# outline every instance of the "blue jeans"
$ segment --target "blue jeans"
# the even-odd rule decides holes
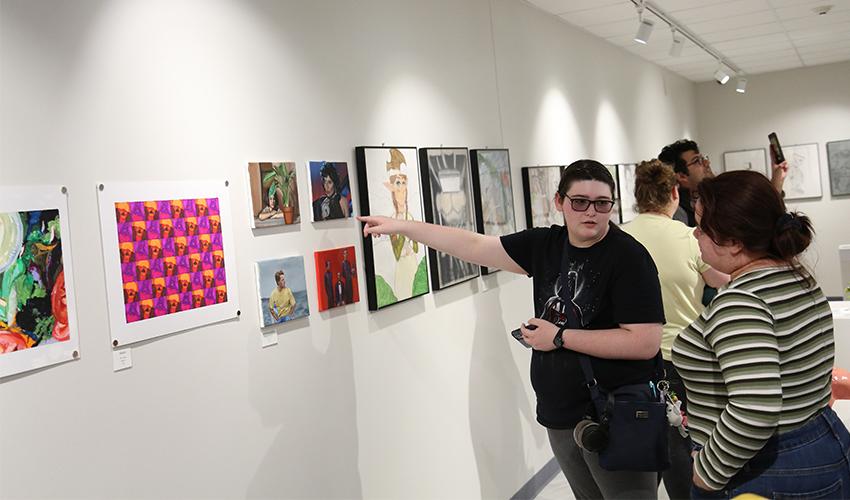
[[[692,485],[691,494],[693,499],[714,498],[731,498],[744,493],[753,493],[768,498],[796,498],[817,499],[850,498],[850,436],[846,428],[831,408],[827,407],[800,428],[781,435],[774,435],[759,453],[748,462],[730,481],[724,490],[712,492],[702,490]]]

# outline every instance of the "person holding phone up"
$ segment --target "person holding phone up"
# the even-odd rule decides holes
[[[563,171],[553,203],[563,215],[564,225],[530,229],[501,237],[484,235],[460,229],[375,216],[357,217],[364,225],[364,235],[400,234],[438,250],[470,262],[532,277],[535,316],[526,322],[535,329],[521,327],[522,338],[532,347],[531,377],[537,398],[537,421],[547,429],[551,446],[576,498],[657,498],[656,472],[608,471],[599,467],[598,456],[579,447],[573,437],[573,430],[592,405],[578,360],[578,352],[588,355],[600,386],[611,389],[628,384],[648,383],[655,374],[664,317],[657,271],[652,259],[643,246],[609,221],[614,203],[614,181],[607,168],[595,160],[577,160]],[[566,308],[572,308],[581,324],[576,328],[567,328]]]

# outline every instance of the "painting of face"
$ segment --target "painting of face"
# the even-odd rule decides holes
[[[152,286],[153,298],[160,298],[164,296],[166,288],[165,284],[165,280],[161,278],[158,278],[153,280]]]
[[[351,217],[353,212],[349,176],[347,163],[343,162],[317,161],[309,161],[308,166],[310,180],[313,220],[315,222]]]
[[[116,219],[118,223],[125,222],[129,222],[130,212],[129,203],[119,203],[115,205],[116,215]]]
[[[222,252],[218,251],[214,252],[213,257],[214,267],[218,269],[222,268],[224,265],[224,257]]]
[[[133,241],[143,241],[147,239],[147,230],[145,222],[133,222],[132,227]]]
[[[169,276],[174,276],[177,271],[177,265],[175,257],[168,257],[163,262],[163,267],[164,275],[168,277]]]
[[[178,279],[178,287],[180,293],[185,293],[191,291],[191,278],[189,274],[181,274]]]
[[[159,219],[159,214],[157,206],[157,202],[145,202],[144,206],[145,218],[147,221],[151,221]]]
[[[227,302],[227,294],[226,287],[220,286],[216,288],[216,303],[222,303]]]
[[[127,283],[124,288],[124,299],[125,303],[130,303],[135,302],[138,298],[138,292],[136,283]]]
[[[129,263],[135,261],[135,256],[134,247],[132,243],[120,243],[120,263]]]
[[[160,223],[160,238],[165,239],[173,237],[173,224],[171,220],[161,220]]]
[[[210,235],[202,235],[199,239],[199,245],[200,251],[205,253],[211,251],[211,240]]]
[[[203,278],[204,282],[204,288],[213,288],[214,284],[214,273],[211,271],[205,271],[204,274]]]
[[[205,306],[205,299],[203,293],[200,289],[199,291],[193,292],[192,298],[192,304],[193,308],[199,308]]]
[[[150,260],[160,259],[162,256],[162,249],[160,240],[149,240],[148,245],[148,255]]]
[[[189,256],[190,272],[197,272],[201,270],[201,259],[200,254],[192,254]]]
[[[151,275],[150,269],[150,265],[148,261],[141,261],[136,263],[136,277],[138,281],[144,281],[150,279]]]
[[[185,213],[183,207],[181,200],[173,200],[171,203],[171,210],[172,218],[177,219],[183,218]]]
[[[172,314],[181,311],[180,303],[181,303],[179,295],[173,294],[168,296],[167,301],[167,308],[168,314]]]
[[[187,241],[185,237],[179,237],[175,239],[174,243],[175,253],[176,256],[183,256],[187,254]]]
[[[289,321],[309,315],[309,306],[306,287],[306,280],[303,257],[298,256],[256,262],[255,267],[260,318],[263,327]]]
[[[152,300],[144,300],[139,304],[140,315],[141,319],[149,319],[154,317],[154,305]]]
[[[382,215],[397,219],[419,221],[423,220],[422,202],[416,148],[374,147],[356,147],[358,182],[364,215]],[[402,235],[395,234],[387,236],[363,238],[367,290],[370,310],[375,310],[428,293],[428,268],[425,247]]]
[[[214,234],[219,233],[220,233],[220,218],[217,216],[213,216],[209,218],[209,223],[210,233]]]
[[[186,225],[186,236],[194,236],[198,234],[198,230],[197,219],[192,217],[186,219],[185,223]]]

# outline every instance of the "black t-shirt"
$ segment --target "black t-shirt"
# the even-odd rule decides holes
[[[560,279],[564,247],[568,244],[566,227],[554,225],[549,228],[536,228],[500,237],[507,254],[533,278],[535,316],[564,327],[566,323],[565,308],[574,306],[584,330],[596,330],[618,328],[620,324],[643,323],[665,323],[660,287],[655,265],[647,249],[612,223],[605,238],[588,248],[578,248],[570,245],[567,278]],[[588,412],[590,400],[576,352],[565,348],[545,352],[532,350],[531,378],[537,397],[537,420],[548,428],[566,429],[574,427]],[[590,356],[595,378],[603,388],[612,388],[651,380],[656,370],[656,360],[613,360]]]

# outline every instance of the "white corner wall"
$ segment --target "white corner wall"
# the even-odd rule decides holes
[[[737,94],[729,85],[721,86],[713,82],[698,84],[697,89],[697,120],[700,132],[698,140],[702,152],[709,153],[716,172],[722,172],[722,152],[767,147],[767,134],[776,131],[782,145],[818,143],[821,183],[823,195],[820,199],[788,201],[789,208],[803,212],[812,219],[816,233],[815,241],[807,253],[805,261],[813,270],[826,295],[843,296],[838,249],[839,244],[850,244],[850,230],[847,221],[850,210],[850,196],[833,198],[830,194],[826,148],[826,142],[850,139],[850,91],[847,83],[850,79],[850,63],[846,62],[766,74],[748,77],[747,94]]]
[[[593,157],[607,163],[648,159],[674,138],[696,135],[694,85],[577,30],[518,0],[237,1],[233,0],[0,0],[0,181],[3,185],[60,184],[68,186],[82,360],[0,381],[0,498],[507,498],[551,458],[544,430],[535,422],[533,393],[528,378],[529,354],[506,333],[532,314],[530,279],[500,273],[371,314],[364,303],[327,313],[316,313],[316,283],[308,283],[312,316],[280,329],[279,345],[261,349],[251,263],[269,257],[302,254],[313,276],[313,250],[355,244],[362,267],[359,225],[353,221],[318,225],[302,222],[299,229],[250,231],[244,172],[249,161],[347,160],[354,169],[353,147],[380,143],[421,146],[509,147],[511,151],[517,220],[523,226],[519,167]],[[113,373],[94,185],[102,181],[192,180],[230,178],[242,318],[134,346],[132,369]],[[299,177],[302,213],[308,211],[307,182]]]

